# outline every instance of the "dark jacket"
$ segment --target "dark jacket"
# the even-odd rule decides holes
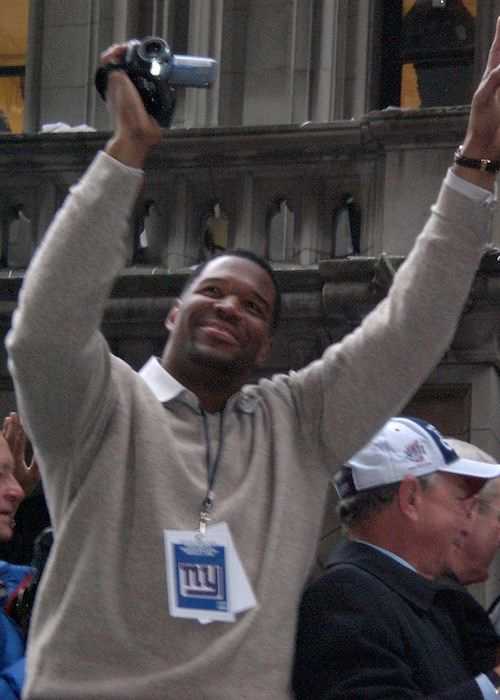
[[[497,637],[490,627],[482,638],[481,623],[471,625],[473,644],[469,639],[469,621],[476,620],[474,610],[484,620],[484,612],[468,593],[451,586],[433,583],[369,546],[354,542],[344,542],[336,548],[327,573],[307,589],[300,608],[294,681],[294,689],[299,700],[400,700],[425,697],[442,700],[482,700],[482,694],[473,676],[490,669],[495,665]]]

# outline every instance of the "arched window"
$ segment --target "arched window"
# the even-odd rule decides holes
[[[295,215],[293,211],[289,206],[286,198],[279,197],[269,207],[267,214],[266,237],[267,241],[266,252],[267,258],[272,262],[284,262],[293,260],[294,249]]]
[[[206,213],[202,220],[201,234],[202,234],[200,259],[207,259],[222,252],[228,248],[229,230],[229,218],[219,200],[213,200],[207,208]]]

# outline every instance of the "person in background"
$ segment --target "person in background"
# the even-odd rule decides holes
[[[486,483],[477,495],[472,506],[464,537],[456,541],[450,549],[447,565],[449,571],[463,586],[486,581],[489,575],[489,569],[500,544],[500,479],[492,479]],[[479,448],[467,442],[447,437],[447,441],[460,457],[486,463],[496,464],[495,459]]]
[[[466,586],[487,581],[491,564],[500,544],[500,478],[488,480],[475,497],[467,519],[464,524],[463,536],[453,542],[448,554],[442,581],[463,592],[463,596],[459,595],[451,612],[457,623],[457,629],[461,631],[464,647],[469,649],[478,656],[484,648],[487,654],[490,647],[500,647],[498,632],[487,612],[466,590]],[[493,457],[471,443],[453,438],[446,438],[446,442],[455,450],[460,457],[490,464],[497,464]]]
[[[453,545],[449,553],[447,573],[455,578],[463,586],[483,582],[487,580],[492,562],[500,546],[500,479],[494,479],[486,483],[478,494],[475,500],[466,529],[464,538]],[[448,437],[448,441],[461,456],[491,463],[496,463],[490,455],[471,444]],[[488,608],[488,613],[492,624],[497,634],[500,634],[500,594],[491,603]]]
[[[3,431],[0,435],[0,542],[7,542],[12,538],[15,522],[16,511],[25,495],[22,483],[28,492],[35,486],[39,478],[38,466],[34,460],[28,467],[24,458],[25,435],[17,414],[11,413],[4,421]],[[16,595],[18,588],[26,585],[32,574],[32,567],[13,565],[0,560],[0,699],[11,700],[21,697],[25,672],[25,637],[22,630],[6,612],[6,607],[10,598]]]
[[[340,520],[349,538],[334,549],[327,573],[306,590],[300,607],[294,675],[294,689],[298,700],[400,700],[404,698],[419,698],[475,700],[495,698],[500,684],[496,635],[491,636],[475,649],[466,638],[469,627],[459,627],[467,618],[454,612],[463,610],[462,598],[468,594],[437,582],[446,569],[448,553],[453,542],[460,540],[477,492],[487,479],[500,476],[500,466],[461,458],[445,441],[434,426],[413,418],[394,418],[359,452],[351,458],[335,477],[335,485],[340,498],[338,508]]]
[[[0,558],[14,564],[31,565],[34,555],[34,544],[36,539],[45,528],[50,527],[50,520],[38,467],[31,448],[16,413],[12,412],[4,420],[3,429],[4,435],[12,433],[16,438],[15,445],[9,437],[15,461],[23,464],[26,455],[29,461],[29,465],[25,465],[24,477],[26,481],[22,485],[25,493],[25,497],[17,511],[14,533],[11,539],[7,542],[0,542]]]

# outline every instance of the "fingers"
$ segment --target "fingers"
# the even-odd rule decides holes
[[[498,17],[496,23],[495,34],[489,51],[487,63],[485,71],[483,77],[485,77],[499,64],[500,60],[500,17]]]
[[[121,63],[123,60],[128,46],[125,42],[120,44],[114,44],[107,49],[101,53],[100,58],[102,64],[117,63]]]
[[[117,127],[122,133],[127,132],[134,136],[135,140],[143,140],[149,144],[153,144],[161,140],[161,130],[154,118],[146,111],[144,104],[137,90],[125,72],[119,70],[111,72],[108,78],[108,101],[117,120]]]
[[[16,465],[20,462],[24,462],[24,454],[26,446],[26,436],[19,417],[16,412],[12,412],[4,419],[3,426],[3,434],[8,443]]]
[[[121,70],[114,70],[108,74],[108,95],[116,99],[125,93],[129,98],[131,94],[135,94],[136,89],[132,84],[125,72]],[[127,93],[122,92],[127,90]]]
[[[142,168],[150,148],[161,140],[162,133],[158,124],[146,110],[142,99],[134,84],[124,70],[113,70],[107,75],[106,103],[114,122],[114,135],[106,147],[106,152],[114,158],[133,167]],[[106,63],[123,63],[128,44],[115,44],[101,54],[101,62]]]
[[[473,100],[473,104],[480,108],[487,104],[495,95],[500,86],[500,64],[496,66],[486,75],[484,77],[475,93]]]
[[[7,429],[9,425],[10,426],[13,425],[18,421],[18,417],[16,412],[11,412],[4,418],[3,425],[3,430]]]
[[[38,464],[36,460],[34,453],[33,457],[29,466],[29,467],[24,463],[24,469],[22,473],[22,480],[21,484],[25,492],[25,497],[30,496],[38,484],[41,480],[41,475]]]
[[[134,85],[124,71],[118,70],[110,73],[108,77],[107,94],[107,103],[111,112],[116,120],[116,129],[124,129],[131,128],[140,130],[141,125],[145,126],[149,120],[149,116],[146,112],[141,98]]]
[[[14,475],[24,491],[26,496],[30,495],[40,480],[41,478],[39,468],[34,456],[29,467],[26,464],[25,457],[27,438],[19,417],[17,413],[11,412],[8,416],[4,418],[2,431],[4,436],[7,441],[13,457],[14,463]]]
[[[15,453],[18,448],[19,443],[20,433],[24,433],[17,413],[12,412],[7,416],[5,417],[3,423],[3,434],[9,445],[12,452]]]
[[[9,436],[11,436],[12,432],[12,425],[11,421],[10,416],[6,416],[4,419],[2,429],[2,433],[5,439],[9,442]]]

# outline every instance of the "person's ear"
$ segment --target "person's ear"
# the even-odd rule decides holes
[[[166,318],[164,322],[165,328],[170,332],[172,331],[176,322],[177,317],[181,303],[180,299],[176,299],[173,305],[169,311]]]
[[[419,516],[421,497],[421,488],[419,482],[414,476],[407,475],[400,483],[398,494],[398,501],[401,512],[412,520],[417,520]]]

